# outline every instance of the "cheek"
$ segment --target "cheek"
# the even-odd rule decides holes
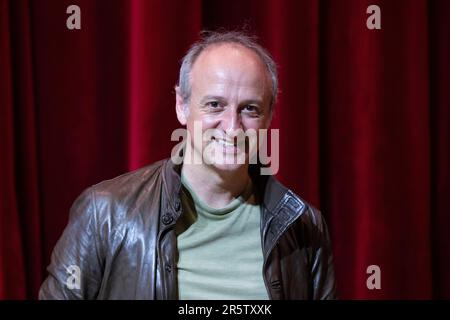
[[[248,119],[243,119],[242,122],[244,131],[250,129],[256,130],[257,131],[260,129],[267,129],[269,124],[269,123],[268,119],[264,118],[250,118]]]
[[[197,134],[201,135],[203,140],[203,136],[206,130],[210,129],[214,129],[217,128],[219,122],[213,117],[207,115],[197,114],[190,114],[190,115],[187,120],[187,124],[186,127],[192,137],[193,137]]]
[[[217,118],[210,115],[202,114],[194,114],[188,118],[188,129],[192,129],[193,130],[195,122],[197,125],[197,127],[200,123],[202,127],[202,131],[208,129],[217,127],[220,121],[217,120]]]
[[[206,115],[202,117],[202,123],[203,129],[208,129],[217,127],[217,126],[220,122],[218,119],[209,115]]]

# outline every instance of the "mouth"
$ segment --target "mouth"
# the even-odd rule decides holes
[[[240,148],[238,146],[236,139],[230,140],[220,138],[216,137],[212,137],[212,139],[211,140],[217,144],[225,153],[235,154],[239,152]]]
[[[237,147],[237,143],[235,141],[231,141],[217,138],[213,137],[212,136],[212,140],[213,140],[217,143],[225,147]]]

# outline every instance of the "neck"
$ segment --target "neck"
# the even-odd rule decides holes
[[[213,208],[223,208],[235,198],[241,195],[245,190],[250,178],[248,172],[248,165],[242,166],[236,170],[230,171],[222,171],[210,166],[202,164],[183,164],[182,173],[185,178],[189,183],[196,195],[209,206]]]

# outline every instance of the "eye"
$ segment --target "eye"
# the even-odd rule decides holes
[[[258,106],[254,105],[247,105],[244,107],[244,111],[246,112],[253,113],[258,113],[259,111],[259,110]]]
[[[207,103],[206,102],[206,106],[210,107],[214,109],[218,108],[220,107],[220,103],[217,101],[211,101]]]

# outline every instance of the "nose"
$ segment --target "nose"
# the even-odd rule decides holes
[[[234,134],[237,130],[242,129],[242,124],[241,117],[237,109],[238,108],[230,108],[223,114],[223,118],[221,120],[222,129],[224,129],[227,133],[232,134]]]

